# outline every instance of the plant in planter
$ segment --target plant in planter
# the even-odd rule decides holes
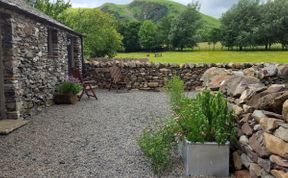
[[[227,101],[221,93],[212,94],[210,91],[203,91],[194,99],[184,98],[182,101],[180,112],[176,114],[180,117],[179,121],[184,137],[182,151],[186,173],[186,175],[199,176],[199,175],[212,176],[229,176],[229,140],[235,138],[236,130],[234,124],[234,114],[228,107]]]
[[[179,77],[174,77],[167,83],[166,88],[167,92],[170,97],[171,106],[175,116],[174,121],[172,125],[166,124],[166,127],[162,127],[161,131],[165,133],[166,128],[170,128],[170,135],[173,139],[165,140],[163,135],[158,132],[149,132],[154,137],[160,137],[161,139],[157,140],[155,145],[150,145],[150,150],[154,150],[158,149],[158,152],[161,152],[161,148],[156,145],[164,143],[170,146],[170,151],[173,147],[167,142],[175,143],[175,140],[180,140],[179,143],[180,150],[184,163],[186,175],[195,176],[220,176],[224,177],[229,175],[229,141],[234,138],[236,138],[236,130],[233,111],[229,110],[227,101],[221,93],[213,93],[209,91],[204,91],[200,93],[194,98],[187,97],[184,93],[184,85]],[[151,159],[154,155],[144,154]],[[167,152],[164,156],[170,156]],[[143,148],[140,143],[140,147],[143,151]],[[150,140],[150,143],[154,142]]]
[[[236,130],[233,111],[228,108],[228,104],[224,96],[220,92],[214,93],[210,91],[204,91],[200,93],[194,98],[185,97],[182,90],[175,90],[180,87],[172,87],[179,84],[179,77],[175,77],[168,82],[168,92],[173,109],[177,116],[179,117],[178,122],[182,130],[183,139],[182,152],[186,174],[187,175],[197,176],[201,175],[208,176],[229,176],[229,140],[236,138]],[[175,99],[173,99],[178,91],[177,95],[181,97],[180,101],[175,102]]]
[[[67,80],[63,82],[57,87],[55,96],[54,97],[54,102],[57,104],[75,104],[78,100],[77,94],[82,91],[83,87],[82,86],[77,79],[75,79],[71,77],[69,77],[68,80]]]

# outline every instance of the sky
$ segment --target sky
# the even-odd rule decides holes
[[[199,0],[201,7],[200,11],[205,14],[218,18],[225,12],[234,4],[239,1],[237,0]],[[131,2],[133,0],[71,0],[73,8],[74,7],[91,7],[91,8],[100,6],[103,4],[108,2],[118,4],[127,4]],[[175,0],[173,1],[178,2],[186,5],[187,4],[193,1],[191,0]]]

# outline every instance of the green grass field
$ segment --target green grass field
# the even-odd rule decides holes
[[[209,51],[209,46],[205,43],[201,43],[203,44],[199,44],[199,47],[192,51],[175,52],[162,52],[162,57],[155,57],[153,53],[138,52],[134,53],[118,53],[117,58],[149,58],[151,62],[177,63],[179,64],[184,63],[222,63],[237,62],[241,63],[246,62],[271,62],[284,63],[288,63],[288,51],[274,50],[276,51],[263,51],[262,48],[257,48],[261,51],[234,51],[220,50],[221,46],[217,43],[215,51],[212,50],[212,44]],[[272,47],[277,50],[280,47],[276,45]],[[149,57],[146,56],[149,54]]]

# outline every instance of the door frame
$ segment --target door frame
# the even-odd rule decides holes
[[[67,39],[67,50],[68,66],[68,75],[71,76],[72,74],[72,70],[75,66],[74,59],[74,44],[73,37],[68,36]]]
[[[3,53],[2,36],[3,33],[2,32],[2,27],[1,18],[0,21],[0,119],[6,119],[6,103],[5,98],[4,81],[4,70]]]

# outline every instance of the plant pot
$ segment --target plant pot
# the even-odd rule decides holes
[[[181,155],[184,163],[185,171],[186,176],[208,176],[225,177],[229,177],[229,155],[230,143],[228,142],[224,145],[219,145],[215,142],[195,143],[190,142],[186,140],[179,145],[180,156]]]
[[[77,95],[71,94],[61,94],[57,93],[59,94],[55,94],[54,99],[55,104],[76,104],[78,100],[78,99]]]

